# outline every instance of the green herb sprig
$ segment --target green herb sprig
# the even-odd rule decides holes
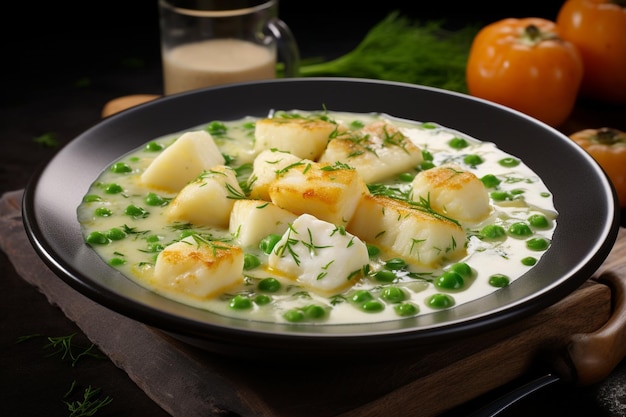
[[[94,388],[90,385],[84,390],[82,400],[68,401],[64,401],[69,411],[69,417],[82,417],[93,416],[100,410],[113,401],[111,397],[108,396],[96,398],[100,394],[101,388]],[[63,397],[67,399],[74,391],[76,387],[76,381],[73,381],[68,391]]]
[[[444,22],[439,21],[415,22],[395,10],[370,30],[356,48],[344,55],[329,61],[312,60],[308,62],[304,61],[300,67],[300,76],[306,77],[325,76],[349,77],[377,79],[412,83],[466,93],[465,69],[472,41],[479,28],[470,25],[456,30],[443,29]]]
[[[62,360],[70,360],[72,368],[76,366],[80,359],[87,357],[102,359],[106,357],[101,354],[93,342],[90,346],[86,347],[79,346],[72,342],[76,333],[74,333],[66,336],[52,337],[46,337],[47,343],[42,347],[45,349],[51,350],[51,352],[48,356],[60,355]],[[41,336],[38,334],[19,337],[17,343],[19,343]]]

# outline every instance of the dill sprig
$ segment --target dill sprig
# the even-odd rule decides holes
[[[47,342],[42,348],[52,351],[47,356],[61,355],[61,360],[69,360],[74,368],[82,358],[89,357],[101,359],[105,358],[93,343],[86,347],[77,345],[73,340],[77,333],[74,333],[66,336],[52,337],[46,337]],[[21,343],[37,337],[42,337],[42,335],[36,334],[24,336],[18,338],[17,343]]]
[[[68,401],[64,401],[69,411],[69,417],[81,417],[94,416],[99,411],[113,401],[111,397],[107,396],[103,397],[100,395],[101,389],[99,388],[94,388],[90,385],[83,392],[82,400]],[[64,398],[68,398],[74,391],[76,387],[76,380],[71,385],[68,391],[64,396]]]
[[[465,69],[472,40],[478,31],[478,26],[467,26],[457,30],[444,30],[442,21],[429,21],[421,23],[400,15],[399,11],[394,11],[370,30],[356,48],[344,55],[330,61],[302,63],[299,74],[304,77],[325,76],[349,77],[377,79],[412,83],[466,93]]]

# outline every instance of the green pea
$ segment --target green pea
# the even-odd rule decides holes
[[[125,210],[125,214],[134,218],[143,218],[147,217],[149,213],[144,209],[140,207],[133,205],[128,205]]]
[[[502,226],[498,225],[486,225],[481,229],[480,234],[482,238],[491,239],[496,239],[506,235],[506,231],[505,230]]]
[[[518,236],[527,236],[532,235],[533,232],[527,224],[523,222],[518,222],[511,224],[508,229],[508,231],[511,235]]]
[[[110,184],[105,185],[104,189],[105,193],[110,194],[117,194],[122,192],[124,190],[123,189],[120,184],[112,183]]]
[[[104,233],[95,231],[90,233],[89,234],[86,238],[86,242],[89,244],[96,245],[101,245],[108,244],[109,240]]]
[[[490,174],[485,174],[481,179],[486,188],[494,188],[498,186],[501,182],[502,181],[495,176],[496,175]]]
[[[102,198],[99,196],[95,194],[89,194],[83,197],[83,202],[87,203],[94,202],[98,202],[102,201]]]
[[[512,198],[511,194],[509,192],[503,191],[494,191],[489,194],[491,198],[495,201],[502,201],[511,200]]]
[[[398,175],[398,180],[404,182],[411,182],[415,178],[415,174],[409,172],[405,172]]]
[[[454,305],[455,301],[453,297],[447,294],[436,293],[438,294],[434,294],[427,298],[426,303],[432,308],[437,309],[441,309],[450,307]]]
[[[419,311],[419,309],[415,304],[409,303],[402,303],[394,306],[394,310],[398,316],[404,317],[416,315]]]
[[[366,301],[361,304],[360,306],[361,310],[362,310],[369,313],[373,313],[382,311],[385,307],[383,303],[377,300],[369,300],[371,301]]]
[[[109,260],[109,265],[116,267],[116,266],[120,266],[126,263],[126,261],[122,258],[118,257],[114,257]]]
[[[373,296],[369,291],[365,290],[357,290],[352,294],[350,299],[354,302],[357,303],[361,303],[372,300],[375,298]]]
[[[257,286],[259,290],[267,292],[275,292],[279,291],[282,286],[280,282],[275,278],[269,277],[271,278],[265,278],[260,281]]]
[[[149,192],[146,196],[144,200],[147,205],[152,206],[163,206],[167,204],[167,200],[153,192]]]
[[[358,120],[354,120],[349,123],[349,125],[351,130],[356,130],[360,129],[364,127],[364,123],[362,121]]]
[[[302,309],[303,312],[306,317],[312,319],[319,319],[325,317],[326,313],[326,309],[324,307],[317,305],[308,305]]]
[[[277,243],[281,240],[282,236],[277,234],[270,234],[261,240],[259,244],[259,248],[266,254],[270,254]]]
[[[451,264],[450,270],[455,272],[459,274],[463,277],[471,277],[473,273],[472,269],[467,263],[463,262],[459,262],[452,265]]]
[[[476,166],[481,164],[485,161],[478,155],[472,154],[468,155],[466,155],[463,160],[465,164],[472,166]]]
[[[532,238],[528,240],[527,239],[526,245],[528,249],[536,251],[540,251],[545,250],[549,247],[550,243],[551,242],[547,239],[542,237],[538,237],[536,238]]]
[[[120,240],[125,238],[126,234],[122,229],[118,228],[111,228],[107,233],[107,237],[111,240]]]
[[[407,265],[406,261],[400,258],[392,258],[385,262],[385,268],[389,269],[390,270],[400,270],[406,267]]]
[[[99,217],[109,217],[113,214],[111,210],[107,208],[103,207],[99,207],[95,209],[94,214]]]
[[[244,264],[243,269],[246,270],[250,270],[255,268],[259,266],[261,262],[260,261],[258,257],[252,254],[246,253],[244,255]]]
[[[226,134],[228,129],[224,123],[219,121],[211,121],[205,128],[205,130],[209,133],[214,136],[222,136]]]
[[[287,321],[292,322],[301,322],[305,317],[304,313],[300,310],[295,309],[291,309],[286,311],[283,315],[283,316]]]
[[[448,142],[449,146],[455,149],[462,149],[468,146],[469,145],[467,141],[465,139],[461,138],[455,137]]]
[[[377,281],[382,282],[393,282],[396,278],[396,274],[392,271],[384,269],[377,271],[374,275],[374,277]]]
[[[157,235],[153,234],[146,237],[145,240],[148,242],[158,242],[160,239],[159,235]]]
[[[439,288],[451,290],[457,290],[464,287],[465,283],[463,277],[458,273],[454,271],[449,270],[444,272],[436,279],[434,284]]]
[[[529,256],[530,257],[526,257],[521,260],[521,263],[526,266],[533,266],[537,263],[537,259]]]
[[[438,127],[437,124],[430,122],[425,122],[421,124],[420,127],[426,129],[435,129]]]
[[[132,168],[127,164],[123,162],[116,162],[118,163],[114,163],[111,167],[111,171],[115,173],[125,173],[132,172]]]
[[[433,162],[429,161],[422,161],[424,162],[420,163],[418,167],[420,171],[425,171],[429,169],[431,169],[435,167],[435,165]]]
[[[422,157],[423,161],[428,161],[432,162],[434,160],[434,156],[433,155],[430,151],[426,150],[422,150]]]
[[[489,281],[488,281],[491,286],[498,287],[500,288],[509,285],[510,281],[509,277],[503,274],[494,274],[489,277]]]
[[[534,214],[530,216],[529,215],[528,221],[531,226],[537,228],[546,228],[549,226],[549,222],[545,215],[538,214]]]
[[[254,298],[254,303],[258,305],[266,305],[270,303],[272,299],[270,296],[264,294],[260,294],[255,297]]]
[[[149,152],[156,152],[160,151],[164,149],[164,145],[154,141],[150,141],[152,142],[148,142],[145,146],[145,150]]]
[[[241,310],[248,309],[252,307],[252,300],[248,297],[244,295],[238,295],[240,294],[236,295],[230,300],[229,307],[233,309]]]
[[[513,157],[507,157],[498,161],[499,164],[504,167],[515,167],[519,165],[521,161]]]
[[[405,300],[407,296],[405,292],[401,288],[395,287],[385,287],[381,293],[381,297],[385,300],[393,303],[397,303]]]
[[[380,254],[380,249],[377,247],[370,244],[366,244],[368,255],[370,259],[375,257]]]

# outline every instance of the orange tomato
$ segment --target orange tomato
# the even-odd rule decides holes
[[[573,140],[590,154],[603,169],[615,187],[617,195],[621,208],[626,208],[626,132],[615,129],[607,128],[602,128],[598,129],[585,129],[571,134],[570,137]]]
[[[575,104],[583,74],[582,60],[574,45],[559,38],[555,22],[541,18],[508,18],[490,24],[482,28],[473,39],[466,68],[466,78],[469,94],[510,107],[534,117],[554,127],[561,125],[571,113]]]
[[[626,2],[622,0],[568,0],[563,4],[558,13],[556,21],[560,36],[576,45],[581,55],[584,67],[584,74],[580,94],[585,97],[606,102],[621,104],[626,104]]]

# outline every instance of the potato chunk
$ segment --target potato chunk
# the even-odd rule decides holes
[[[190,236],[166,247],[158,256],[154,267],[153,282],[157,289],[176,294],[190,296],[199,299],[209,299],[226,291],[243,282],[243,272],[244,255],[241,248],[221,242],[206,241],[197,236]]]
[[[140,180],[146,186],[172,192],[176,192],[182,189],[186,184],[194,179],[204,171],[225,163],[225,159],[209,133],[202,130],[184,133],[155,158],[141,175]]]
[[[255,129],[255,150],[258,152],[269,149],[276,149],[289,152],[297,156],[302,159],[310,159],[315,160],[321,155],[325,148],[331,134],[337,128],[334,123],[318,119],[283,117],[276,117],[258,120]]]
[[[317,164],[313,162],[301,161],[300,163],[292,165],[280,172],[277,179],[270,184],[268,191],[271,201],[277,205],[298,215],[308,213],[322,220],[338,225],[346,225],[350,219],[361,197],[368,192],[367,186],[355,170],[344,165]]]
[[[412,170],[423,161],[421,149],[394,126],[383,121],[370,124],[358,131],[350,131],[330,140],[326,149],[317,162],[333,163],[340,161],[354,167],[366,183],[379,182],[404,172]]]
[[[466,236],[461,226],[452,221],[423,210],[416,206],[384,196],[364,196],[356,210],[347,230],[367,242],[377,246],[390,253],[403,258],[408,262],[415,265],[431,267],[436,267],[445,262],[462,257],[466,252]]]
[[[231,211],[236,199],[243,198],[244,194],[237,180],[234,169],[220,164],[209,171],[205,171],[195,180],[184,187],[171,202],[166,211],[167,220],[171,222],[188,222],[200,226],[228,227]]]
[[[230,217],[229,230],[237,240],[243,247],[254,246],[258,245],[261,239],[271,234],[282,235],[293,221],[298,217],[294,214],[281,208],[270,202],[259,200],[252,200],[244,199],[242,200],[236,200],[233,206]]]
[[[293,164],[300,163],[300,158],[288,152],[273,149],[263,151],[255,158],[253,165],[253,170],[249,180],[250,198],[255,199],[260,199],[269,201],[268,187],[277,178],[280,171]]]
[[[412,185],[412,200],[417,201],[423,200],[428,201],[433,210],[458,220],[467,221],[479,221],[487,217],[491,211],[488,192],[481,180],[473,173],[451,165],[442,165],[419,173],[414,179]]]
[[[268,259],[268,263],[271,268],[302,284],[309,289],[327,294],[333,294],[344,290],[355,284],[362,275],[363,270],[369,261],[367,247],[360,239],[346,232],[344,228],[338,227],[331,223],[320,220],[308,214],[303,214],[296,219],[274,248]]]

